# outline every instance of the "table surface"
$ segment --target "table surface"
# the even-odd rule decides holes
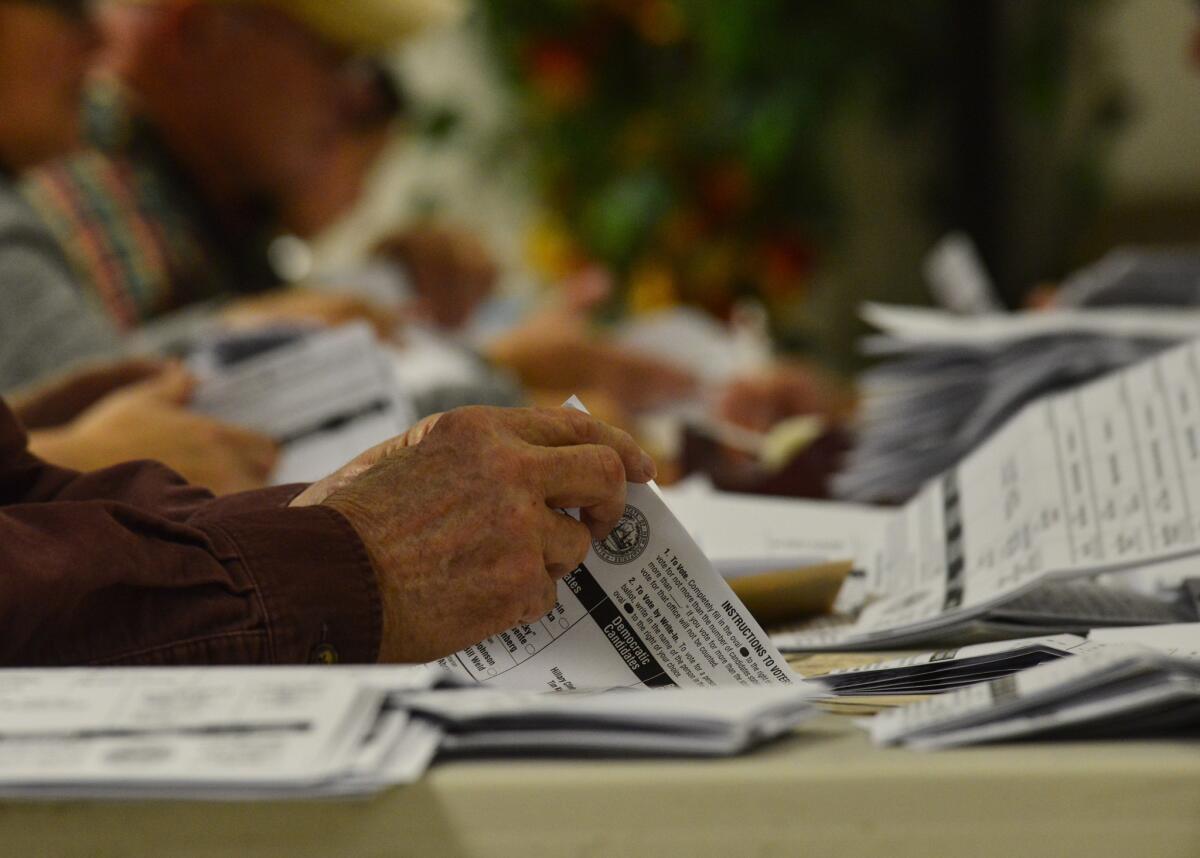
[[[419,783],[366,800],[239,803],[6,802],[0,805],[0,841],[5,855],[104,856],[127,855],[218,856],[485,855],[556,856],[785,856],[833,854],[888,856],[1131,856],[1163,858],[1200,856],[1200,742],[1172,740],[1005,745],[930,753],[874,748],[849,718],[824,714],[788,739],[741,758],[711,761],[497,761],[440,763]]]

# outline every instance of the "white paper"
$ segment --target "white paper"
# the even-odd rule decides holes
[[[785,568],[796,568],[835,561],[852,561],[872,591],[883,585],[879,577],[886,545],[887,527],[893,516],[890,510],[871,506],[713,492],[679,491],[667,488],[662,490],[668,505],[716,568],[728,579]]]
[[[855,625],[840,636],[839,643],[881,641],[982,616],[988,608],[1052,578],[1123,569],[1200,551],[1200,345],[1192,341],[1081,387],[1031,403],[988,441],[924,489],[894,514],[882,578],[886,594],[863,609]],[[778,641],[784,647],[802,646],[806,640],[802,633]]]
[[[485,688],[444,692],[428,692],[410,696],[408,703],[420,717],[433,719],[447,728],[443,746],[454,753],[544,753],[731,754],[789,731],[817,713],[811,702],[815,694],[803,684],[788,686],[761,686],[742,688],[693,688],[553,694]]]
[[[998,739],[1075,726],[1105,718],[1112,719],[1105,726],[1112,732],[1121,732],[1121,718],[1154,714],[1153,705],[1178,702],[1198,707],[1185,718],[1200,718],[1200,663],[1172,657],[1141,646],[1090,641],[1076,648],[1074,656],[1045,664],[987,683],[973,686],[883,713],[869,723],[873,740],[881,744],[906,743],[920,748]]]
[[[1153,649],[1175,658],[1200,660],[1200,622],[1133,627],[1101,628],[1092,629],[1088,636],[1089,640],[1105,643],[1118,643],[1135,644]]]
[[[4,729],[0,744],[0,784],[74,785],[185,784],[192,786],[293,786],[317,782],[336,776],[368,727],[385,694],[332,671],[321,675],[311,670],[229,669],[168,669],[37,671],[6,671],[0,676],[5,688]]]
[[[900,351],[907,347],[915,350],[953,345],[976,349],[994,348],[1018,340],[1044,336],[1068,334],[1101,334],[1124,337],[1176,340],[1191,339],[1200,328],[1200,311],[1193,309],[1118,308],[1079,310],[1057,310],[1004,314],[991,314],[967,317],[943,311],[923,308],[869,303],[863,306],[862,317],[888,336],[888,351]]]
[[[314,334],[205,378],[194,395],[193,408],[218,419],[260,431],[280,441],[284,447],[272,482],[278,484],[313,481],[329,474],[365,450],[405,431],[416,419],[410,400],[402,394],[385,351],[381,348],[369,326],[359,323]]]
[[[798,680],[781,654],[652,489],[645,485],[628,485],[626,513],[613,536],[594,542],[583,564],[558,583],[558,604],[536,623],[516,627],[437,662],[444,669],[463,678],[510,688],[565,690],[636,686],[701,686],[731,684],[793,683]]]

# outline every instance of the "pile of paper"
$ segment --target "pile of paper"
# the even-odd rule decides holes
[[[782,687],[765,686],[721,691],[714,689],[673,689],[658,691],[613,691],[601,694],[576,692],[559,694],[497,690],[486,688],[409,695],[404,702],[416,717],[427,719],[444,732],[440,749],[446,756],[663,756],[725,756],[740,753],[789,732],[819,711],[812,706],[815,690],[800,686]]]
[[[60,797],[242,799],[362,795],[419,779],[440,749],[452,755],[659,755],[710,756],[736,754],[787,733],[812,714],[814,691],[805,686],[576,693],[565,694],[461,688],[427,667],[390,668],[255,668],[0,670],[0,794],[47,798]]]
[[[1030,403],[957,465],[926,484],[912,500],[892,512],[880,556],[879,585],[848,626],[775,636],[775,644],[785,649],[887,648],[903,644],[961,639],[961,633],[1018,597],[1063,580],[1142,567],[1200,553],[1200,344],[1191,341],[1092,382]],[[1018,620],[1045,611],[1056,622],[1063,606],[1048,603],[1044,594],[1021,603]],[[1058,591],[1054,597],[1080,603],[1080,592]],[[1089,613],[1103,607],[1102,599],[1084,599]]]
[[[1200,334],[1200,312],[1171,310],[1083,310],[963,317],[935,310],[868,305],[863,316],[883,333],[866,341],[867,351],[887,359],[861,377],[862,404],[856,445],[834,483],[834,493],[847,500],[897,502],[909,499],[926,481],[954,465],[1036,397],[1076,385],[1147,357],[1177,342]]]
[[[1200,731],[1200,651],[1182,651],[1172,655],[1137,644],[1088,642],[1076,648],[1075,655],[880,714],[868,724],[875,743],[933,749],[1019,738],[1078,738],[1141,735],[1159,738],[1173,731]]]
[[[438,733],[387,706],[390,692],[433,686],[436,673],[423,668],[332,670],[308,668],[221,668],[167,669],[123,669],[10,670],[0,672],[0,792],[25,795],[231,798],[354,794],[418,779],[436,750]]]
[[[877,696],[938,694],[997,678],[1069,655],[1085,642],[1085,638],[1074,635],[1059,635],[989,643],[913,655],[833,671],[809,679],[837,696]]]
[[[276,439],[282,444],[282,455],[272,478],[276,484],[313,481],[328,475],[365,450],[405,431],[417,418],[410,399],[402,393],[386,351],[378,343],[371,328],[362,322],[323,332],[310,333],[258,355],[219,368],[212,364],[198,366],[202,381],[194,395],[193,408],[224,421],[252,428]]]

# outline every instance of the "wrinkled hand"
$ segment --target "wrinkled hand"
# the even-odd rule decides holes
[[[278,457],[275,443],[267,437],[190,412],[184,407],[191,394],[193,379],[180,367],[173,367],[154,377],[106,396],[65,427],[32,433],[29,447],[40,457],[57,464],[86,472],[131,460],[148,459],[159,461],[181,474],[190,482],[223,494],[263,487]]]
[[[377,252],[402,262],[406,268],[417,296],[415,314],[447,329],[456,329],[466,322],[479,304],[491,294],[496,282],[498,270],[490,254],[475,236],[465,231],[443,227],[424,226],[408,230],[380,243]]]
[[[259,296],[243,298],[235,302],[222,313],[222,320],[232,328],[249,329],[281,324],[304,324],[333,327],[360,320],[370,323],[381,338],[389,339],[394,335],[401,320],[397,313],[372,301],[354,295],[301,288],[284,288]]]
[[[584,560],[591,540],[608,534],[623,513],[626,481],[643,482],[653,477],[654,465],[627,434],[571,409],[505,409],[474,407],[447,412],[421,426],[422,438],[377,448],[350,465],[347,475],[321,502],[345,515],[364,542],[380,580],[385,614],[381,661],[423,662],[444,656],[522,622],[531,622],[551,610],[556,600],[556,581]],[[581,523],[560,512],[559,508],[581,507]],[[298,497],[294,504],[312,503],[319,494]]]
[[[109,393],[162,372],[169,365],[164,360],[153,358],[131,358],[122,360],[97,362],[81,365],[59,376],[9,397],[9,404],[27,429],[31,430],[60,426],[72,420]]]

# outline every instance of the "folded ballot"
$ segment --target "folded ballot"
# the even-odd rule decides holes
[[[868,724],[872,739],[878,744],[933,749],[1022,738],[1085,738],[1136,735],[1162,736],[1171,732],[1200,732],[1200,652],[1171,655],[1135,644],[1088,642],[1076,648],[1075,655],[880,714]]]
[[[806,685],[721,689],[665,689],[652,692],[620,689],[603,692],[576,692],[552,694],[483,688],[419,693],[407,696],[404,703],[415,718],[426,719],[442,731],[441,754],[451,756],[724,756],[740,753],[788,733],[819,711],[812,705],[817,690]]]

